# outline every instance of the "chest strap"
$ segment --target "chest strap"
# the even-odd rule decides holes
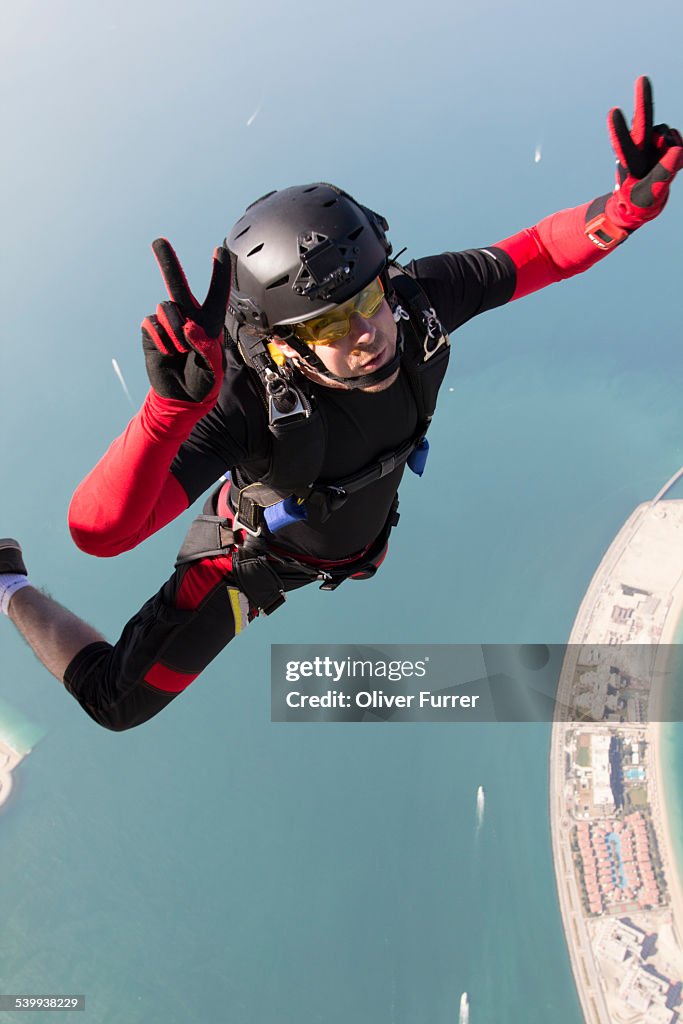
[[[429,448],[429,444],[424,434],[406,442],[397,449],[383,456],[360,471],[329,485],[317,484],[308,489],[308,493],[305,497],[289,495],[283,499],[282,494],[264,483],[254,483],[240,489],[236,496],[234,526],[256,536],[260,534],[264,521],[270,533],[274,533],[286,526],[302,520],[321,524],[344,505],[349,496],[380,480],[405,464],[420,477],[423,473]]]

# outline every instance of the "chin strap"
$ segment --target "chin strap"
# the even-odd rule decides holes
[[[394,357],[386,364],[375,371],[350,378],[337,375],[331,372],[308,345],[290,331],[289,335],[282,339],[297,352],[302,361],[324,379],[345,385],[348,389],[353,390],[368,387],[386,380],[399,369],[401,360],[401,352],[402,344],[399,330],[399,338]]]

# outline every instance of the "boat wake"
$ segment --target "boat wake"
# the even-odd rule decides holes
[[[469,1001],[467,992],[463,992],[460,999],[459,1020],[459,1024],[469,1024]]]
[[[485,793],[484,788],[481,784],[478,788],[476,798],[476,828],[478,832],[482,826],[484,820],[485,804]]]

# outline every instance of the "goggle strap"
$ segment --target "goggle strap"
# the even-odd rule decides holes
[[[302,341],[292,330],[288,337],[284,339],[289,346],[297,352],[297,353],[307,364],[321,373],[327,375],[329,372],[324,364],[306,342]]]
[[[291,338],[286,341],[298,353],[306,364],[317,371],[328,380],[343,384],[350,390],[367,387],[385,380],[399,368],[401,360],[402,348],[402,342],[400,338],[394,356],[388,363],[371,373],[351,378],[346,378],[335,374],[327,368],[308,345],[296,338],[297,344],[292,344]]]

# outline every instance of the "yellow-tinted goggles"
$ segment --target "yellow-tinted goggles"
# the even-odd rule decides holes
[[[350,318],[352,314],[357,313],[364,318],[369,318],[376,314],[384,299],[384,290],[380,279],[378,277],[355,296],[326,313],[301,323],[292,324],[292,330],[299,339],[310,345],[331,345],[347,335],[351,329]]]

